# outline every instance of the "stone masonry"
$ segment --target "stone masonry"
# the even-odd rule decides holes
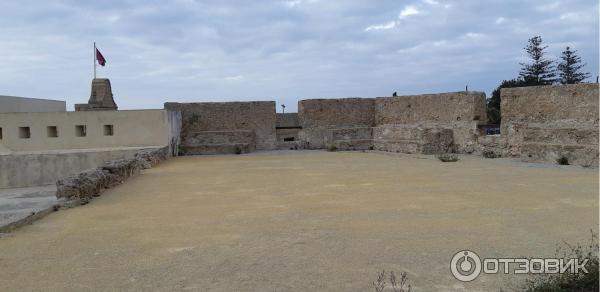
[[[517,157],[525,161],[538,162],[554,162],[561,157],[567,158],[569,163],[584,166],[598,166],[598,128],[599,124],[598,101],[599,95],[598,84],[577,84],[573,85],[543,86],[502,89],[501,94],[502,123],[501,128],[502,135],[505,141],[504,152],[506,156]]]
[[[97,78],[92,81],[91,93],[89,100],[87,104],[75,104],[75,111],[111,110],[117,110],[117,106],[114,100],[112,91],[110,81],[109,79],[101,78]]]
[[[308,148],[325,148],[331,145],[343,150],[358,150],[375,149],[385,151],[411,153],[424,153],[429,154],[447,152],[473,153],[476,148],[477,139],[479,135],[478,126],[486,121],[485,102],[485,94],[481,92],[462,92],[393,97],[303,100],[299,102],[299,115],[302,128],[300,135],[301,142]]]
[[[196,103],[164,103],[165,110],[180,111],[182,115],[180,154],[192,154],[246,153],[255,150],[266,150],[275,149],[276,143],[276,135],[275,126],[276,122],[275,107],[275,102],[269,101],[255,101],[251,102],[218,102]]]

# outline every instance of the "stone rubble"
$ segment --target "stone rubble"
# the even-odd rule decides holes
[[[85,204],[95,197],[99,196],[106,189],[122,183],[128,178],[139,174],[144,169],[148,169],[169,157],[169,150],[167,146],[159,149],[145,150],[135,154],[134,158],[128,159],[122,159],[109,161],[97,168],[84,171],[67,177],[56,182],[57,188],[56,197],[77,201],[81,204]]]

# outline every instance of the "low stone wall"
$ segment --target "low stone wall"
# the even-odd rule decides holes
[[[58,180],[65,177],[82,171],[100,166],[107,161],[132,158],[137,153],[144,149],[156,149],[160,147],[115,147],[113,148],[69,150],[58,150],[39,152],[15,152],[5,155],[0,155],[0,188],[14,188],[39,186],[53,184]]]
[[[81,172],[59,180],[56,183],[57,187],[56,198],[63,198],[76,201],[81,204],[85,204],[95,197],[99,196],[102,191],[119,184],[123,182],[130,177],[139,174],[142,169],[148,169],[169,157],[169,147],[166,147],[157,149],[141,151],[135,154],[135,158],[114,160],[107,162],[99,167]]]
[[[599,124],[598,101],[599,92],[598,84],[576,84],[574,85],[540,86],[502,89],[501,93],[502,107],[502,117],[501,132],[506,144],[504,154],[510,157],[517,157],[524,161],[533,162],[551,162],[556,163],[557,158],[566,157],[571,164],[586,166],[598,166],[598,128]]]

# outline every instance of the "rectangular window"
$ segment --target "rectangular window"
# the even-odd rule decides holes
[[[19,127],[19,138],[25,139],[29,139],[31,137],[30,128],[31,127]]]
[[[86,125],[76,125],[75,128],[75,133],[76,137],[85,137],[86,135]]]
[[[2,138],[2,127],[0,127],[0,141]]]
[[[50,138],[58,137],[58,135],[57,126],[47,126],[47,137],[52,137]]]
[[[104,125],[104,136],[113,136],[114,134],[114,129],[113,125]]]

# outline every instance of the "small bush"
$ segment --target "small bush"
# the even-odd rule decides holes
[[[334,152],[338,150],[336,146],[334,145],[330,145],[327,147],[327,151],[332,152]]]
[[[483,157],[492,159],[495,158],[499,157],[494,151],[490,150],[484,150],[482,154]]]
[[[437,157],[440,161],[445,162],[455,162],[459,160],[458,155],[453,153],[443,153],[438,155],[437,156]]]
[[[242,152],[243,152],[241,147],[240,146],[236,146],[234,152],[237,156],[238,155],[242,154]]]
[[[576,274],[567,273],[561,274],[541,274],[529,279],[522,290],[530,292],[561,291],[571,291],[576,292],[599,291],[599,264],[598,251],[599,247],[597,235],[591,230],[591,240],[587,246],[579,245],[575,246],[565,243],[557,248],[556,255],[557,258],[577,258],[581,264],[586,258],[588,261],[585,267],[588,273],[581,272]]]
[[[411,292],[412,286],[408,282],[408,276],[406,272],[400,273],[400,278],[398,279],[392,270],[389,275],[389,279],[390,285],[386,285],[386,271],[384,270],[377,274],[377,280],[372,283],[373,286],[376,292],[383,292],[387,286],[392,288],[392,291],[397,292]]]
[[[561,157],[557,159],[557,163],[560,165],[569,165],[569,159],[565,156],[561,156]]]

